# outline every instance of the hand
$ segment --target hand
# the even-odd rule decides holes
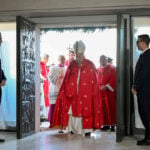
[[[0,82],[0,86],[4,86],[5,84],[5,80],[2,80],[1,84]]]
[[[59,76],[60,79],[65,77],[64,76],[63,74]]]
[[[132,87],[131,91],[133,95],[136,95],[137,93],[136,89]]]
[[[40,78],[42,81],[46,81],[48,78],[49,77],[44,77],[44,76],[40,74]]]
[[[107,86],[103,85],[101,86],[100,87],[100,91],[104,91],[107,90]]]

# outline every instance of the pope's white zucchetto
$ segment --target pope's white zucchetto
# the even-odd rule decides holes
[[[80,41],[76,41],[73,46],[74,52],[77,53],[84,53],[85,49],[85,45],[82,40],[78,40]]]
[[[43,53],[42,55],[41,53],[41,58],[49,58],[49,54],[45,53]]]

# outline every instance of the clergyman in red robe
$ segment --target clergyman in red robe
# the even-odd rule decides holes
[[[115,67],[107,62],[107,57],[103,55],[101,56],[100,57],[100,67],[98,69],[98,77],[99,91],[99,95],[101,115],[100,119],[101,119],[102,128],[100,129],[105,130],[106,130],[110,128],[111,126],[111,131],[115,131],[116,119],[116,71]]]
[[[71,62],[67,69],[65,77],[60,90],[58,96],[56,103],[54,112],[53,117],[52,127],[58,127],[62,129],[68,129],[68,132],[76,134],[82,134],[89,137],[94,128],[95,129],[100,129],[99,112],[100,114],[99,105],[98,92],[97,71],[93,63],[85,58],[84,55],[85,47],[84,43],[80,40],[81,41],[76,41],[74,45],[74,50],[76,55],[76,59]]]
[[[67,61],[66,59],[65,66],[68,67],[71,61],[74,60],[75,56],[75,54],[72,48],[68,48],[67,51],[68,49],[68,55],[69,59]]]
[[[48,77],[49,73],[49,67],[46,65],[49,59],[49,55],[48,54],[44,54],[46,55],[43,55],[41,60],[40,63],[41,72],[40,77],[42,81],[43,79],[43,83],[44,97],[46,112],[46,116],[45,116],[47,120],[48,115],[48,111],[50,103],[49,100],[49,83],[50,85]]]

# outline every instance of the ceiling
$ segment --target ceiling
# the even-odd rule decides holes
[[[77,11],[68,9],[70,10],[59,10],[51,11],[47,10],[37,11],[33,10],[27,11],[21,11],[5,12],[1,12],[0,18],[0,22],[15,22],[16,20],[16,16],[22,16],[37,24],[38,27],[43,28],[57,27],[83,26],[116,26],[117,22],[117,14],[120,13],[125,14],[129,14],[135,16],[141,16],[150,15],[150,13],[149,9],[126,9],[118,10],[120,9],[102,10],[81,10]]]

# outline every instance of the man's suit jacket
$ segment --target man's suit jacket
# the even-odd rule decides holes
[[[142,91],[140,90],[147,92],[145,91],[149,91],[150,94],[150,49],[146,50],[143,54],[141,54],[137,62],[135,70],[134,79],[134,87],[138,93],[139,92]]]

